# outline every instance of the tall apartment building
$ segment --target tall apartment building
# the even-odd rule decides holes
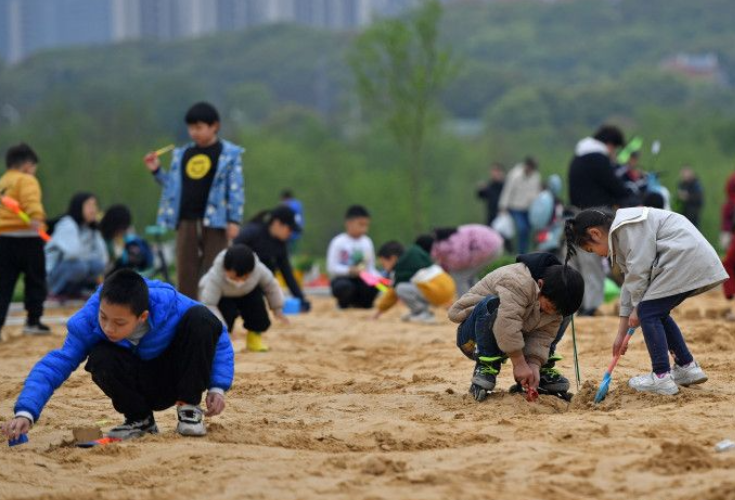
[[[239,30],[258,25],[278,23],[297,23],[331,30],[354,30],[366,26],[377,16],[394,16],[416,5],[419,0],[0,0],[0,57],[12,64],[39,50],[56,47],[118,42],[145,38],[167,40],[197,37],[220,31]]]

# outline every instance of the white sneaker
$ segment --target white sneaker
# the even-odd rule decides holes
[[[428,310],[415,315],[411,315],[408,319],[409,322],[417,323],[430,324],[436,324],[436,320],[434,314]]]
[[[185,436],[203,436],[207,433],[205,425],[203,421],[203,413],[200,407],[190,405],[181,405],[177,407],[178,422],[177,429],[178,433]]]
[[[664,377],[660,378],[652,372],[651,373],[634,377],[629,380],[629,386],[634,389],[640,392],[650,392],[655,394],[668,395],[673,395],[678,394],[679,390],[670,373],[667,373]]]
[[[671,373],[671,377],[677,385],[685,386],[685,387],[706,382],[708,378],[704,371],[701,368],[696,361],[694,361],[684,366],[679,366],[675,364]]]

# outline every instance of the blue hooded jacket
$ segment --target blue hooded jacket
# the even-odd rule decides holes
[[[67,324],[68,334],[62,347],[47,354],[35,365],[29,374],[15,406],[15,413],[28,412],[37,421],[43,408],[54,392],[88,356],[95,345],[100,342],[110,342],[101,329],[98,319],[100,289],[87,302],[84,307],[73,316]],[[149,290],[149,322],[150,329],[142,338],[137,347],[126,340],[119,341],[118,345],[130,349],[142,360],[154,359],[162,354],[173,340],[178,325],[183,315],[192,307],[200,304],[176,291],[174,287],[169,284],[158,281],[146,280]],[[231,387],[234,375],[234,351],[225,326],[224,325],[216,347],[212,370],[210,388],[219,388],[226,391]]]

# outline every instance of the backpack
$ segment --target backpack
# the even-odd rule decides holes
[[[140,237],[135,235],[126,235],[125,240],[124,249],[122,254],[115,264],[115,269],[126,268],[131,268],[139,271],[143,271],[149,269],[153,266],[153,262],[154,258],[153,253],[147,241]]]

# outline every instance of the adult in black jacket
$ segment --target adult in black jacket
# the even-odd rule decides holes
[[[490,168],[490,173],[488,181],[478,186],[477,197],[484,200],[487,205],[487,216],[486,225],[491,226],[498,213],[498,205],[505,181],[505,167],[500,163],[493,163]]]
[[[575,155],[571,162],[569,170],[569,187],[571,204],[580,209],[599,207],[610,208],[623,205],[628,197],[628,193],[623,182],[615,174],[614,163],[617,149],[624,145],[624,134],[615,126],[603,125],[593,136],[582,139],[575,148]],[[580,251],[570,263],[581,273],[585,281],[585,291],[582,307],[578,313],[583,316],[594,315],[598,308],[604,302],[604,289],[605,273],[601,257]]]
[[[293,232],[300,230],[294,211],[286,206],[279,206],[272,210],[262,212],[254,217],[249,223],[244,226],[234,241],[234,244],[245,244],[255,252],[262,263],[268,267],[274,274],[280,271],[292,295],[301,300],[303,312],[310,309],[310,303],[306,300],[302,291],[294,276],[289,259],[287,244]]]
[[[602,126],[593,137],[587,137],[579,141],[575,149],[575,155],[571,162],[569,170],[569,188],[571,205],[581,209],[604,206],[610,208],[619,205],[625,201],[628,195],[627,191],[622,181],[615,175],[614,162],[617,149],[624,145],[624,136],[618,128],[613,126]]]

